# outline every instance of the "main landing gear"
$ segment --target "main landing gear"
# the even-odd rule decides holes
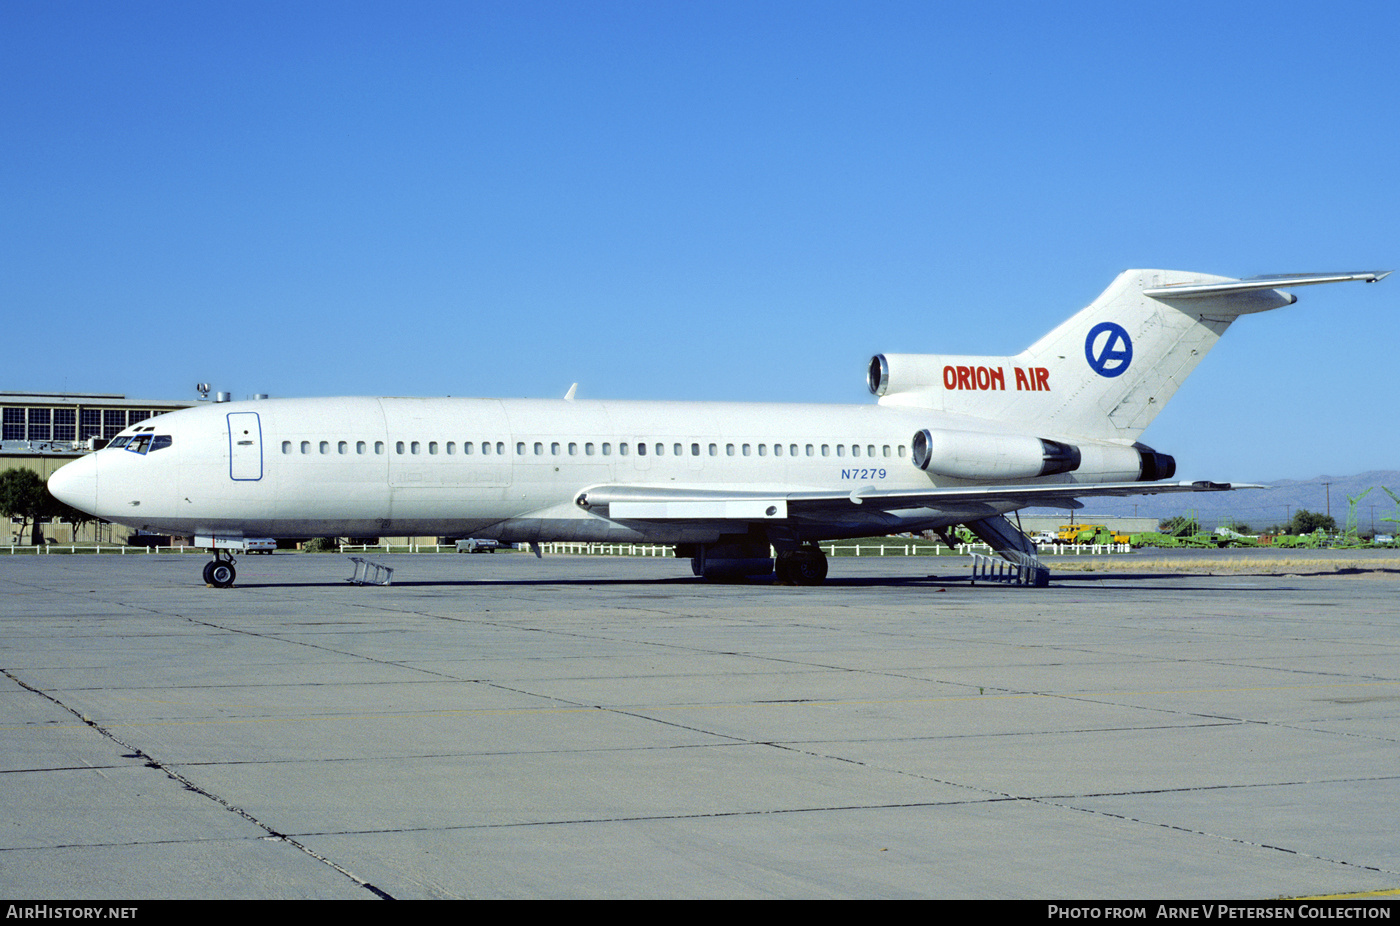
[[[807,545],[795,550],[778,552],[775,562],[775,574],[778,581],[784,584],[818,586],[826,579],[828,571],[827,555],[814,545]]]
[[[207,585],[217,588],[227,588],[233,585],[236,575],[233,556],[229,553],[215,549],[213,561],[205,565],[203,572],[203,577]]]

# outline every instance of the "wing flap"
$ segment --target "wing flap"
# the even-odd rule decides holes
[[[1200,481],[1187,482],[1020,485],[888,490],[866,485],[852,491],[821,490],[785,492],[609,485],[594,486],[580,493],[574,501],[578,506],[613,520],[675,521],[694,520],[730,520],[755,522],[824,514],[849,516],[861,509],[883,511],[922,508],[965,512],[970,506],[993,505],[1008,509],[1033,505],[1064,507],[1083,497],[1115,497],[1173,493],[1225,491],[1263,486]]]

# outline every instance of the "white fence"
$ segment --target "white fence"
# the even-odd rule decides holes
[[[877,543],[828,543],[819,545],[828,556],[966,556],[993,552],[986,544],[961,544],[952,549],[939,545],[889,541]],[[12,544],[0,547],[0,552],[14,555],[93,554],[143,555],[156,554],[207,553],[207,549],[190,546],[172,546],[156,547],[113,545],[49,544],[38,546]],[[542,552],[557,555],[583,555],[669,557],[674,555],[674,546],[645,544],[556,542],[540,544]],[[1049,544],[1038,547],[1038,555],[1101,555],[1130,552],[1130,544]],[[347,545],[339,546],[340,552],[415,553],[451,553],[456,551],[455,545],[419,544],[377,545]],[[509,546],[501,549],[510,552]]]

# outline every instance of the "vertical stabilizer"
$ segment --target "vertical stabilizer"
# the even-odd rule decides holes
[[[1385,272],[1281,275],[1240,280],[1197,273],[1160,270],[1130,270],[1121,274],[1095,301],[1014,357],[976,357],[929,355],[880,355],[871,361],[870,386],[884,404],[926,407],[1033,429],[1035,433],[1133,443],[1237,316],[1290,305],[1297,298],[1278,288],[1348,280],[1377,281]]]

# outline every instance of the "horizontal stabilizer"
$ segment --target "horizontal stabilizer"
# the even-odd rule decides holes
[[[1173,284],[1144,289],[1143,295],[1161,299],[1186,299],[1237,294],[1266,290],[1336,282],[1353,281],[1375,282],[1388,276],[1392,271],[1355,272],[1265,275],[1224,282]]]

